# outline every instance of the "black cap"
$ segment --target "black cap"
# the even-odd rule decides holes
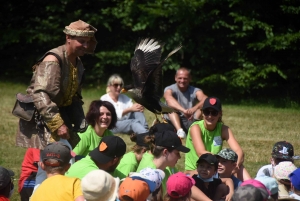
[[[206,154],[202,154],[197,161],[197,164],[202,161],[204,160],[205,161],[210,164],[215,166],[216,170],[218,167],[218,162],[219,164],[218,160],[215,155],[208,153],[204,153]]]
[[[181,139],[178,136],[174,131],[172,131],[166,130],[168,131],[159,132],[155,133],[155,144],[156,146],[160,146],[169,148],[173,148],[177,150],[182,152],[187,153],[191,150],[190,149],[182,145]]]
[[[294,155],[294,150],[293,146],[289,142],[283,141],[279,141],[274,144],[272,151],[272,157],[277,158],[289,160],[292,160]]]
[[[150,133],[151,131],[155,133],[156,132],[170,131],[174,131],[175,133],[175,129],[171,124],[167,123],[158,123],[154,125],[150,128]]]
[[[222,111],[221,101],[216,97],[209,97],[207,98],[206,98],[203,104],[202,110],[204,110],[208,108],[212,108],[219,112]]]
[[[41,153],[41,158],[45,165],[55,167],[60,166],[66,164],[68,164],[70,160],[72,157],[70,148],[66,145],[61,142],[55,142],[48,144]],[[57,163],[47,163],[48,158],[49,159],[53,159],[57,160]]]
[[[117,136],[112,136],[104,136],[100,142],[98,147],[91,151],[89,155],[93,158],[92,159],[98,163],[103,164],[105,164],[117,157],[119,157],[123,156],[126,152],[126,145],[123,139]]]
[[[9,183],[11,181],[11,177],[13,177],[14,176],[14,172],[11,170],[5,168],[1,166],[0,167],[0,190],[5,188]]]

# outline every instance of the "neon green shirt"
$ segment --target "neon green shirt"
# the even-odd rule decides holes
[[[207,130],[204,125],[204,120],[200,120],[202,121],[197,121],[192,124],[191,126],[195,125],[195,124],[199,126],[201,131],[202,136],[202,140],[204,144],[205,148],[205,150],[212,153],[213,154],[217,154],[222,148],[223,142],[221,134],[222,130],[222,125],[224,125],[220,122],[218,122],[216,127],[215,130],[211,131]],[[186,153],[185,156],[185,170],[195,170],[196,168],[196,163],[199,158],[194,147],[191,136],[190,135],[190,128],[189,130],[186,141],[186,145],[190,150],[190,152]]]
[[[84,133],[79,133],[79,137],[82,139],[80,141],[73,150],[76,154],[77,155],[87,156],[90,152],[98,146],[101,140],[104,136],[109,136],[114,134],[110,131],[111,130],[106,129],[102,137],[99,137],[96,133],[94,129],[90,124],[87,129]]]
[[[133,151],[126,153],[121,160],[119,164],[113,174],[114,177],[120,177],[118,178],[122,179],[129,175],[130,172],[136,172],[139,164],[138,163],[135,155]]]
[[[90,157],[88,154],[86,157],[74,163],[65,174],[65,176],[78,178],[81,179],[87,174],[93,170],[97,170],[99,169],[98,167]]]
[[[154,156],[151,154],[147,152],[143,154],[143,156],[138,167],[137,172],[141,172],[139,171],[147,167],[149,167],[155,169],[157,169],[154,163],[153,162]],[[178,170],[175,166],[174,168],[169,167],[165,167],[167,168],[163,171],[165,172],[165,177],[162,182],[163,192],[164,195],[167,191],[166,190],[166,184],[167,180],[169,177],[171,175],[178,172]]]

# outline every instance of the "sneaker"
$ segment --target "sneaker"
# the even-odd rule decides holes
[[[178,136],[183,139],[186,137],[186,134],[182,128],[178,130],[177,133]]]

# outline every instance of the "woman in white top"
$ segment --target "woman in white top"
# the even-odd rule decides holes
[[[145,118],[143,111],[144,111],[144,107],[137,103],[133,103],[129,97],[125,95],[120,93],[124,84],[123,80],[118,74],[114,74],[108,79],[107,86],[107,94],[103,95],[100,99],[104,101],[109,101],[114,105],[117,115],[117,119],[116,127],[111,131],[114,133],[118,133],[133,134],[131,133],[139,134],[148,132],[148,125]]]

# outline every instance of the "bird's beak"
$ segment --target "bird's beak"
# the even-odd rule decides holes
[[[122,88],[121,93],[125,93],[128,92],[125,88]]]

